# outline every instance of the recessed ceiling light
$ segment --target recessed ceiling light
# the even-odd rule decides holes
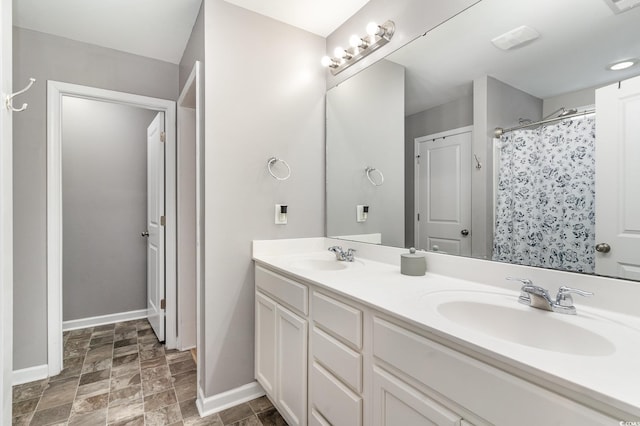
[[[617,71],[627,69],[637,64],[638,63],[638,59],[626,59],[628,60],[619,61],[609,65],[607,68],[608,70]]]

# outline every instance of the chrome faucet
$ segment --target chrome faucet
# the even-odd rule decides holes
[[[576,311],[571,294],[577,294],[583,296],[592,296],[594,293],[565,286],[560,287],[554,301],[548,291],[542,287],[534,285],[532,281],[528,279],[524,279],[507,277],[508,280],[518,281],[522,283],[521,291],[518,302],[536,308],[566,314],[575,315]]]
[[[354,254],[357,250],[350,248],[345,252],[342,248],[341,246],[333,246],[329,248],[328,249],[328,250],[334,253],[338,261],[342,261],[353,262],[354,260]]]

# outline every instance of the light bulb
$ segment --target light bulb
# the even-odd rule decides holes
[[[355,48],[356,48],[360,47],[363,43],[362,44],[362,40],[357,34],[356,36],[355,34],[350,37],[350,45]]]
[[[366,30],[367,34],[371,36],[381,35],[378,33],[382,30],[376,22],[371,22],[367,25]]]
[[[334,50],[334,56],[338,58],[344,58],[346,55],[346,51],[341,47],[336,47]]]
[[[321,58],[321,62],[322,66],[327,67],[329,67],[333,62],[333,61],[329,56],[325,56]]]

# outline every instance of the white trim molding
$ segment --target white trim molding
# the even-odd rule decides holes
[[[210,397],[205,397],[201,387],[198,387],[198,397],[196,403],[200,416],[203,417],[214,414],[226,409],[252,400],[265,395],[265,391],[257,381],[250,383]]]
[[[142,309],[140,310],[117,313],[72,320],[64,321],[62,327],[63,331],[66,331],[109,324],[125,321],[147,318],[147,309]]]
[[[12,386],[14,386],[38,380],[44,379],[48,377],[49,367],[47,364],[44,364],[13,371],[12,380]]]
[[[62,369],[63,354],[62,288],[62,166],[61,159],[62,147],[61,120],[63,96],[116,103],[155,111],[164,112],[166,137],[165,152],[167,165],[174,165],[166,168],[166,225],[165,230],[166,236],[165,243],[167,248],[165,257],[166,269],[166,287],[175,287],[176,281],[175,266],[176,262],[175,239],[176,216],[175,169],[176,134],[176,105],[174,101],[49,80],[47,84],[47,282],[48,358],[49,376],[59,374]],[[167,347],[175,347],[176,335],[166,335]],[[167,312],[174,315],[166,318],[166,322],[176,324],[175,308]],[[176,300],[167,300],[167,305],[176,303]]]

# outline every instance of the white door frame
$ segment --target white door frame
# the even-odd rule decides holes
[[[473,132],[474,126],[471,125],[424,136],[418,137],[414,139],[414,205],[414,244],[418,248],[420,232],[418,219],[417,219],[420,208],[419,198],[420,192],[419,179],[420,181],[419,168],[417,162],[417,154],[419,151],[419,144],[427,141],[456,135],[464,133],[471,133],[473,139]]]
[[[0,0],[0,151],[0,226],[0,424],[11,424],[12,412],[12,374],[13,364],[12,360],[13,346],[13,237],[12,166],[12,113],[5,108],[4,101],[6,96],[12,92],[12,2],[8,0]],[[20,105],[21,99],[17,98],[15,104]]]
[[[201,258],[200,243],[201,219],[200,213],[200,198],[199,161],[201,150],[202,109],[200,92],[201,88],[200,75],[201,61],[195,61],[193,68],[183,87],[177,102],[178,147],[191,142],[182,140],[183,135],[182,126],[191,126],[185,122],[186,110],[191,110],[195,116],[195,156],[194,160],[195,166],[195,203],[194,208],[196,213],[195,218],[195,264],[196,334],[195,348],[200,347],[199,337],[200,311],[199,313],[200,267]],[[177,260],[178,270],[177,295],[178,302],[177,315],[177,349],[182,350],[192,349],[193,345],[186,343],[182,337],[186,334],[183,319],[183,314],[186,308],[180,310],[180,301],[190,299],[189,294],[190,289],[186,288],[189,283],[180,283],[179,274],[183,259],[178,248],[178,256]],[[179,207],[184,205],[181,189],[184,185],[179,181],[182,174],[181,149],[176,150],[177,177],[177,199]],[[177,243],[180,244],[179,226]],[[201,358],[196,356],[197,361]]]
[[[166,217],[165,238],[166,289],[175,289],[176,265],[176,164],[175,160],[176,136],[176,105],[173,101],[49,80],[47,84],[47,274],[48,362],[49,377],[58,374],[62,369],[63,354],[62,321],[62,158],[62,140],[61,127],[62,99],[65,96],[116,103],[165,113],[166,135],[165,154],[166,162],[165,213]],[[168,348],[175,347],[176,330],[175,329],[176,301],[175,294],[167,293],[166,309],[166,344]]]

